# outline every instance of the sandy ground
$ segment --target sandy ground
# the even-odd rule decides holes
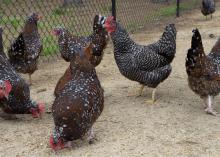
[[[28,115],[19,115],[19,120],[9,121],[0,119],[0,139],[1,143],[0,150],[0,156],[4,157],[13,156],[19,157],[28,156],[40,156],[44,157],[55,156],[94,157],[175,157],[220,157],[220,114],[216,117],[205,114],[203,110],[202,100],[191,91],[187,84],[187,78],[185,70],[185,56],[190,44],[192,28],[198,27],[201,31],[206,52],[210,50],[217,38],[211,39],[208,35],[212,33],[216,36],[220,36],[220,27],[219,23],[220,15],[220,11],[217,11],[213,20],[206,21],[199,10],[185,14],[178,19],[174,19],[178,29],[177,44],[177,52],[173,64],[173,71],[170,77],[163,83],[159,87],[157,93],[157,102],[153,105],[148,104],[144,101],[150,97],[152,89],[145,88],[144,95],[140,97],[128,96],[135,93],[139,88],[138,83],[130,81],[121,75],[115,63],[111,45],[106,49],[103,61],[97,68],[97,72],[105,91],[105,107],[102,114],[94,126],[96,132],[97,140],[94,144],[90,145],[85,141],[79,140],[74,142],[75,146],[71,149],[66,149],[56,153],[51,150],[48,146],[48,140],[53,128],[53,121],[50,114],[45,114],[42,119],[33,119]],[[66,69],[68,64],[61,60],[41,64],[38,71],[33,76],[34,85],[30,88],[33,99],[46,103],[47,110],[49,110],[54,99],[53,92],[56,82]],[[160,36],[165,25],[164,23],[159,23],[152,32],[149,28],[144,31],[131,35],[132,38],[139,43],[146,44],[156,41]],[[220,103],[219,97],[216,97],[215,101],[216,105]],[[38,92],[46,87],[46,91],[38,93]],[[220,112],[220,106],[216,106],[216,110]]]

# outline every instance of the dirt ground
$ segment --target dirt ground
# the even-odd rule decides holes
[[[33,119],[28,115],[18,115],[19,119],[11,121],[0,119],[0,139],[1,143],[0,150],[0,156],[5,157],[14,156],[18,157],[31,156],[40,156],[44,157],[57,156],[90,157],[192,157],[220,157],[220,114],[216,117],[208,115],[204,113],[202,100],[190,90],[187,84],[187,76],[185,70],[185,57],[190,44],[192,28],[198,27],[201,32],[206,53],[208,53],[220,34],[220,24],[219,26],[220,12],[220,11],[215,12],[213,20],[206,20],[198,10],[185,14],[178,19],[173,20],[176,24],[178,32],[177,39],[177,51],[176,56],[172,65],[173,69],[171,76],[157,88],[157,102],[153,105],[144,102],[150,97],[152,89],[146,88],[142,97],[128,96],[139,89],[138,83],[130,81],[120,74],[113,57],[112,44],[107,48],[102,62],[97,68],[97,72],[105,92],[105,107],[103,113],[95,124],[94,127],[96,133],[97,141],[90,146],[87,141],[78,140],[74,142],[74,148],[62,150],[56,153],[51,150],[48,145],[48,140],[54,126],[51,114],[45,114],[42,119]],[[34,100],[46,103],[47,110],[49,110],[54,99],[53,92],[56,83],[67,67],[69,63],[59,60],[49,63],[42,63],[37,71],[33,76],[33,81],[34,85],[31,88],[31,94]],[[158,26],[153,29],[148,28],[144,31],[131,35],[131,36],[137,43],[148,44],[158,40],[163,31],[165,24],[158,22]],[[215,105],[220,103],[219,97],[215,97]],[[220,106],[216,105],[216,110],[220,112]],[[215,38],[208,37],[211,33],[215,35]],[[47,90],[39,93],[43,89]]]

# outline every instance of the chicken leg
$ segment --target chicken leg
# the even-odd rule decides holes
[[[140,89],[134,93],[132,93],[128,94],[128,97],[133,97],[134,96],[138,97],[142,95],[143,90],[145,86],[143,85],[141,85]]]
[[[94,142],[95,138],[95,136],[93,128],[90,128],[87,134],[88,134],[88,138],[87,139],[90,145],[91,144]]]
[[[32,84],[31,74],[27,74],[29,75],[29,85],[33,85]]]
[[[141,86],[138,92],[138,96],[141,96],[144,88],[146,86],[142,85]]]
[[[146,101],[146,103],[149,103],[154,104],[156,100],[155,98],[156,88],[154,88],[152,92],[152,99]]]
[[[213,98],[214,97],[209,95],[206,99],[206,105],[205,112],[208,114],[212,114],[210,115],[216,116],[217,114],[216,110],[215,112],[212,106]]]

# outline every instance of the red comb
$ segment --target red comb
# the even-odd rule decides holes
[[[45,107],[44,103],[38,103],[39,114],[41,114],[45,112]]]
[[[110,22],[115,19],[114,18],[113,16],[108,16],[110,17],[107,17],[106,21],[109,22]]]
[[[8,93],[11,91],[12,87],[11,83],[9,82],[11,81],[6,80],[5,83],[6,89]]]
[[[50,138],[49,143],[51,148],[56,151],[64,148],[64,144],[61,139],[60,141],[59,139],[58,143],[55,144],[54,142],[53,135],[51,135]]]

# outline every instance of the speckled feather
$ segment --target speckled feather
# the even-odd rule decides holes
[[[38,34],[37,20],[35,16],[37,16],[37,14],[33,13],[32,15],[28,17],[25,23],[23,30],[19,35],[14,41],[11,46],[8,52],[10,62],[18,72],[31,74],[36,70],[37,70],[38,59],[40,54],[42,50],[42,45],[39,33]]]
[[[12,86],[12,89],[10,93],[9,94],[8,100],[4,99],[1,99],[0,102],[0,107],[7,113],[12,113],[19,114],[26,113],[30,113],[30,109],[33,108],[37,108],[37,104],[33,101],[30,98],[30,92],[28,84],[25,81],[25,80],[20,77],[16,72],[9,62],[5,55],[1,55],[5,53],[1,51],[0,56],[0,80],[9,80]],[[2,33],[0,31],[0,38],[2,37]],[[2,42],[0,42],[0,47],[2,47]]]
[[[134,42],[129,36],[125,29],[118,23],[116,23],[116,31],[111,33],[111,37],[114,45],[114,54],[116,62],[121,73],[126,77],[131,80],[136,81],[146,86],[155,88],[160,83],[166,79],[170,74],[172,69],[170,64],[175,56],[176,50],[176,30],[173,24],[168,25],[165,29],[165,31],[159,41],[153,44],[147,45],[149,46],[140,45]]]
[[[198,30],[199,29],[195,29],[193,34],[191,47],[188,51],[188,52],[186,60],[186,69],[188,76],[188,83],[190,88],[197,94],[202,98],[206,98],[208,95],[215,96],[219,94],[220,90],[220,63],[219,65],[220,59],[219,61],[220,48],[219,50],[220,45],[219,40],[218,40],[209,54],[210,55],[206,55],[203,48],[201,36]]]
[[[73,78],[69,81],[61,92],[56,98],[52,106],[52,111],[55,124],[55,132],[54,137],[58,136],[62,138],[63,141],[70,141],[81,138],[92,126],[96,120],[100,115],[103,109],[104,105],[104,101],[103,90],[101,86],[95,71],[94,67],[90,66],[87,68],[82,68],[80,63],[76,64],[74,62],[76,61],[71,61],[71,67],[73,75],[72,74]]]
[[[70,56],[69,55],[70,50],[71,52],[71,48],[68,47],[72,45],[70,44],[68,44],[68,42],[79,43],[84,47],[90,43],[91,41],[93,45],[92,50],[94,55],[91,55],[89,60],[93,66],[98,66],[100,63],[102,59],[104,53],[103,49],[104,50],[107,44],[108,40],[108,34],[107,32],[102,26],[99,22],[101,21],[100,16],[96,15],[94,19],[93,29],[93,33],[90,36],[86,37],[82,37],[72,36],[66,29],[66,36],[63,36],[59,38],[59,42],[61,54],[66,61],[69,61]],[[62,90],[67,82],[70,81],[71,77],[71,71],[70,66],[69,66],[62,77],[59,80],[56,86],[54,91],[54,95],[57,96],[60,90],[61,91]]]

